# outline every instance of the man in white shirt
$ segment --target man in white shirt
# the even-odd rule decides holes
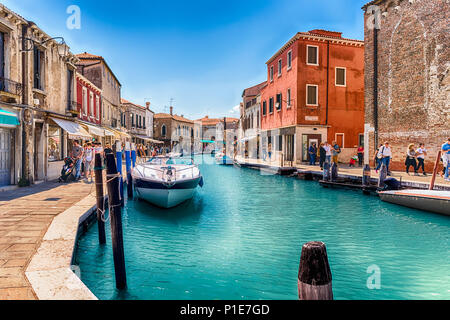
[[[418,164],[417,171],[421,168],[422,168],[423,174],[425,176],[427,175],[425,171],[425,163],[424,165],[425,158],[426,154],[427,156],[427,151],[423,143],[421,143],[416,151],[417,155]]]
[[[390,146],[388,142],[386,142],[380,151],[382,159],[381,157],[382,164],[383,163],[386,167],[387,171],[387,175],[390,176],[391,174],[389,169],[390,161],[392,157],[392,152]]]
[[[326,162],[330,164],[331,164],[331,160],[332,154],[331,145],[326,142],[325,143],[323,147],[326,152]]]

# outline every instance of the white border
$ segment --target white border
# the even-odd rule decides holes
[[[287,57],[287,71],[291,70],[292,68],[292,61],[293,55],[292,48],[289,52],[288,50]],[[289,67],[289,65],[289,53],[291,56],[291,62]]]
[[[346,67],[335,67],[335,86],[342,87],[346,87],[347,70]],[[344,78],[344,85],[340,84],[337,84],[337,69],[343,69],[345,73]]]
[[[315,66],[319,66],[319,46],[311,45],[307,45],[306,48],[306,64],[308,65]],[[317,48],[317,54],[316,59],[317,57],[317,63],[313,64],[308,62],[309,60],[309,51],[308,49],[309,47],[313,47]]]
[[[319,106],[318,95],[318,87],[320,86],[313,84],[306,84],[306,95],[305,93],[306,99],[306,106]],[[316,87],[316,104],[308,104],[308,87],[310,86],[312,86]]]
[[[335,139],[334,139],[336,142],[337,144],[338,142],[337,136],[339,135],[342,135],[343,139],[343,143],[342,146],[339,146],[343,149],[345,149],[345,133],[335,133]]]

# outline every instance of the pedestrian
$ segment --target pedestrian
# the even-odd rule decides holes
[[[377,174],[379,172],[377,171],[381,168],[382,162],[382,155],[381,151],[383,147],[383,144],[381,144],[377,150],[375,152],[374,156],[375,170]]]
[[[269,161],[271,161],[272,151],[272,145],[270,142],[268,145],[268,151]]]
[[[339,145],[338,145],[336,141],[333,141],[332,146],[332,159],[333,163],[338,164],[338,157],[341,152],[341,149]]]
[[[364,147],[361,145],[360,145],[357,150],[358,163],[359,167],[362,167],[363,166],[364,158]]]
[[[326,160],[326,151],[324,147],[324,143],[321,143],[319,149],[319,162],[321,170],[323,170],[323,166]]]
[[[410,144],[408,147],[406,157],[405,164],[406,168],[406,172],[409,176],[409,168],[412,166],[416,175],[418,175],[417,170],[416,152],[414,146],[414,144]]]
[[[310,146],[309,150],[310,160],[310,165],[311,165],[315,166],[316,162],[317,150],[316,144],[314,143]]]
[[[92,183],[93,177],[93,169],[94,151],[95,153],[93,146],[92,148],[92,143],[89,142],[84,149],[83,163],[84,163],[85,172],[84,173],[86,181],[90,175],[90,177]]]
[[[356,155],[354,156],[350,159],[349,165],[350,169],[351,167],[355,167],[356,161],[358,160],[358,156]]]
[[[327,141],[324,144],[323,148],[325,149],[326,155],[325,162],[329,164],[331,164],[332,152],[332,148],[330,144],[329,145]]]
[[[448,138],[448,141],[442,145],[442,155],[445,173],[444,177],[445,181],[446,181],[450,182],[450,138]]]
[[[387,142],[386,141],[383,147],[382,145],[381,152],[381,163],[385,165],[387,170],[387,175],[391,177],[391,173],[389,169],[390,163],[392,156],[392,152],[390,146],[391,145]]]
[[[426,149],[424,144],[422,142],[420,145],[419,143],[419,148],[416,150],[417,154],[417,158],[418,162],[417,171],[421,168],[424,176],[428,176],[427,175],[425,171],[425,156],[427,156],[427,149]]]
[[[75,164],[75,181],[79,180],[81,176],[81,169],[82,159],[84,151],[77,140],[76,139],[73,143],[73,147],[71,152],[71,156],[74,160]]]

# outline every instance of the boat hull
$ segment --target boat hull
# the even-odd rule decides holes
[[[428,192],[415,190],[404,190],[400,191],[392,191],[380,192],[379,195],[382,201],[420,210],[432,212],[445,215],[450,216],[450,199],[449,192],[429,191]]]
[[[172,186],[167,186],[161,182],[142,180],[144,179],[136,179],[135,184],[135,189],[138,197],[152,204],[165,209],[175,207],[192,198],[201,179],[201,178],[176,183]]]

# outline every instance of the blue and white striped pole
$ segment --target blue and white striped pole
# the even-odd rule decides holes
[[[122,163],[122,145],[120,141],[119,140],[116,144],[116,157],[118,173],[121,175],[120,180],[120,189],[121,205],[124,206],[124,202],[123,185],[123,177],[122,172],[123,174]]]
[[[127,191],[128,199],[132,199],[133,197],[133,188],[132,184],[131,167],[131,146],[130,142],[126,142],[125,147],[125,159],[126,163],[127,183]]]
[[[133,168],[136,167],[136,163],[137,155],[136,150],[136,146],[133,142],[132,146],[131,151],[132,164]]]

